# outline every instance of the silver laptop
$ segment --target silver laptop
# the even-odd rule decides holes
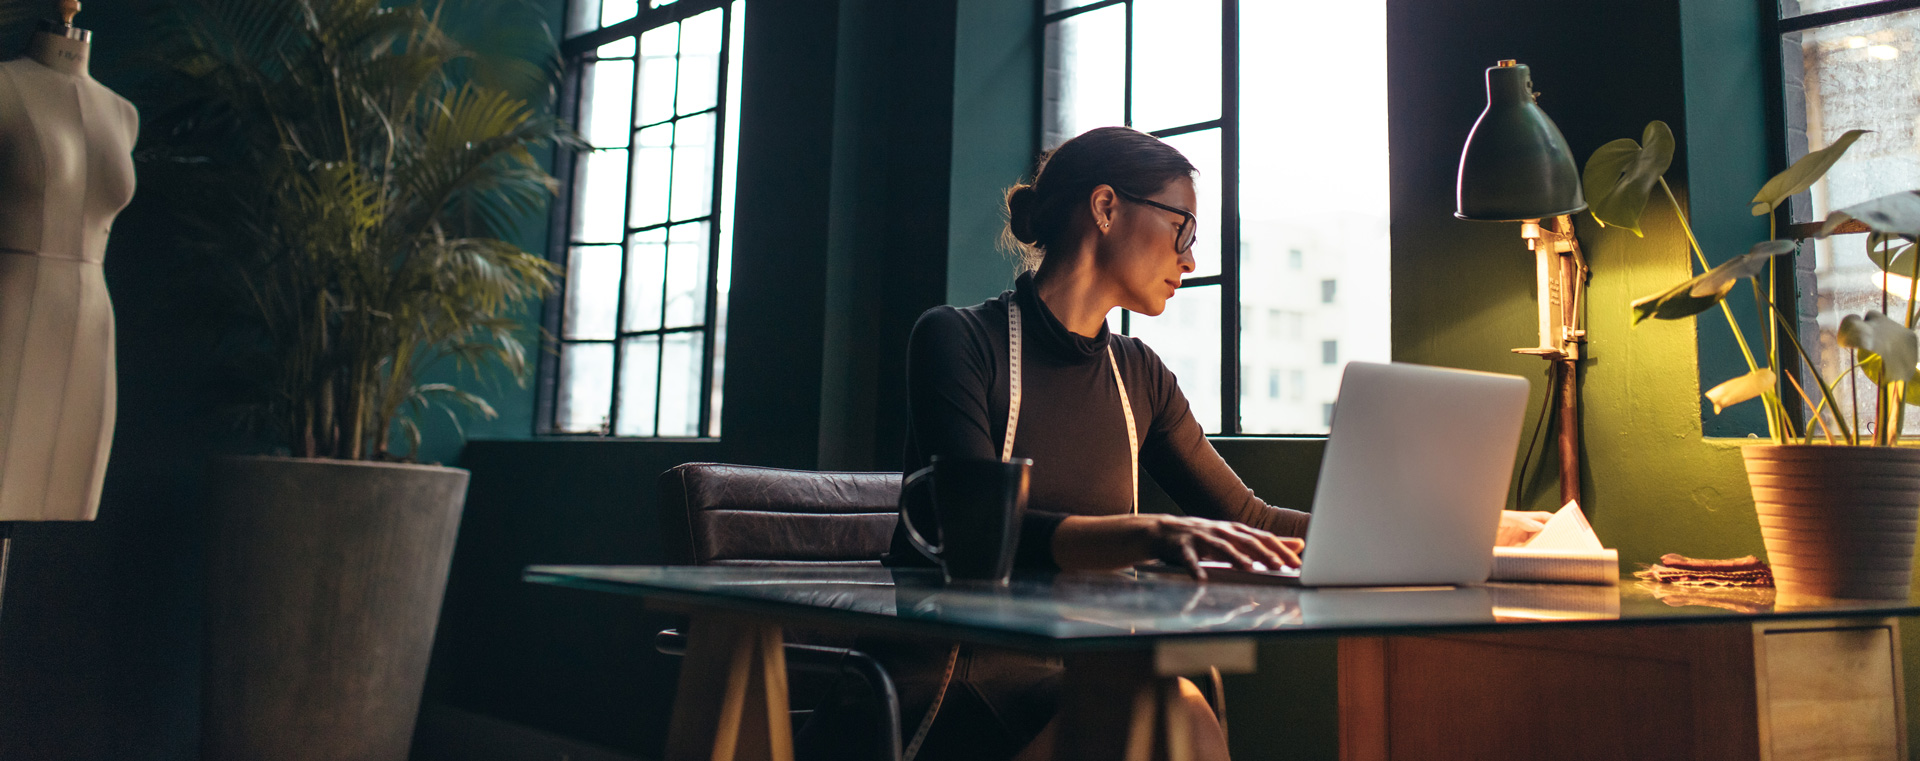
[[[1259,574],[1267,581],[1308,586],[1469,585],[1483,583],[1489,575],[1499,516],[1505,504],[1529,389],[1528,381],[1516,376],[1414,365],[1353,362],[1346,367],[1317,486],[1301,569]],[[1228,572],[1220,580],[1254,575]]]

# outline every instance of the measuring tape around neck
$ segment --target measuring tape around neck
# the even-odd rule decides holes
[[[1022,402],[1022,314],[1018,302],[1011,299],[1008,303],[1009,363],[1009,409],[1002,449],[1002,461],[1010,461]],[[1138,514],[1138,439],[1136,425],[1128,394],[1120,374],[1110,337],[1106,347],[1106,353],[1125,420],[1128,439],[1130,486],[1132,494],[1131,513]]]

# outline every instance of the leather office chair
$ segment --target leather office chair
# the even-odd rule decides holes
[[[901,473],[818,472],[711,463],[686,463],[666,471],[659,478],[662,536],[670,563],[694,565],[769,566],[879,566],[881,556],[888,550],[896,521]],[[873,752],[876,758],[897,761],[902,749],[902,732],[894,683],[877,660],[850,647],[788,641],[785,655],[790,672],[825,676],[835,682],[852,678],[865,686],[871,698],[867,709],[878,732]],[[684,655],[686,636],[670,629],[657,635],[656,649],[668,655]],[[796,727],[803,724],[810,711],[794,711]],[[806,633],[789,633],[789,639],[823,639]]]

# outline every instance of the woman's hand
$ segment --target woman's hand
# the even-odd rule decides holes
[[[1546,522],[1552,517],[1553,513],[1538,511],[1503,511],[1496,537],[1496,546],[1517,546],[1530,540],[1543,529]]]
[[[1056,564],[1067,570],[1115,569],[1154,559],[1189,568],[1198,580],[1206,577],[1198,562],[1205,560],[1224,560],[1243,570],[1276,569],[1283,565],[1298,567],[1304,543],[1300,539],[1280,536],[1239,523],[1173,515],[1149,514],[1112,516],[1070,516],[1061,522],[1052,540]]]
[[[1266,531],[1234,522],[1181,516],[1163,515],[1150,537],[1152,556],[1169,564],[1187,567],[1196,580],[1205,580],[1206,574],[1200,563],[1204,560],[1223,560],[1242,570],[1277,570],[1282,566],[1299,567],[1304,541],[1298,538],[1278,536]]]

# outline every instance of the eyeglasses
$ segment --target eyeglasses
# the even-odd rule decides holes
[[[1124,199],[1137,203],[1154,207],[1181,215],[1183,219],[1176,230],[1175,249],[1176,254],[1185,254],[1189,252],[1196,240],[1198,223],[1196,215],[1188,211],[1133,195],[1115,188],[1115,193]]]

